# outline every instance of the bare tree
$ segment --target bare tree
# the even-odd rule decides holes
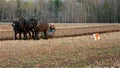
[[[5,0],[1,0],[0,3],[0,21],[12,21],[18,19],[22,17],[28,19],[34,17],[39,20],[43,21],[54,22],[73,23],[78,23],[95,22],[103,22],[107,23],[114,22],[120,22],[120,11],[119,9],[120,5],[120,1],[118,0],[35,0],[35,2],[34,2],[31,0],[26,0],[28,1],[22,0],[11,0],[7,1]]]

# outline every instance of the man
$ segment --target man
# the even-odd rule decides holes
[[[48,31],[48,34],[50,38],[51,38],[55,36],[55,30],[56,32],[55,25],[54,24],[50,24]]]

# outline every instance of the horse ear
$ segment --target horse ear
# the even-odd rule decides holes
[[[53,28],[55,28],[55,25],[53,23]]]

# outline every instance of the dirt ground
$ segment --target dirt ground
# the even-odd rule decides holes
[[[69,68],[74,68],[76,67],[81,68],[85,67],[86,68],[95,68],[102,67],[119,68],[120,66],[120,29],[119,24],[100,24],[98,27],[98,24],[90,24],[81,24],[77,25],[73,24],[65,24],[59,25],[61,24],[55,24],[57,29],[56,34],[56,38],[49,39],[45,40],[46,39],[35,40],[31,39],[27,40],[1,40],[0,43],[0,67],[3,68],[12,68],[43,68],[50,67],[54,68],[58,67]],[[5,37],[11,38],[9,37],[13,38],[12,32],[12,28],[10,25],[10,24],[3,25],[0,24],[1,31],[0,34],[0,38],[7,38]],[[94,31],[99,33],[100,31],[100,35],[101,39],[96,41],[94,39],[93,35]],[[69,35],[70,37],[65,37]],[[62,37],[62,38],[59,37],[63,36]],[[76,35],[79,34],[81,35]],[[71,36],[74,35],[73,37]],[[7,25],[7,29],[6,27]]]
[[[73,24],[73,23],[68,24],[62,23],[63,24],[58,23],[56,24],[55,25],[56,29],[55,36],[56,38],[63,37],[70,37],[74,36],[89,35],[95,33],[101,33],[110,32],[119,31],[120,29],[120,24],[106,24],[100,23],[102,24],[88,23],[90,24],[84,23],[81,24],[77,23]],[[0,24],[0,37],[1,41],[3,39],[14,39],[14,32],[12,27],[11,24]]]
[[[29,67],[33,68],[40,67],[68,67],[66,68],[73,67],[87,67],[85,68],[92,67],[94,68],[99,67],[115,67],[120,66],[120,32],[112,32],[110,33],[100,34],[101,39],[96,41],[94,39],[92,35],[82,36],[73,37],[57,38],[45,40],[44,39],[36,40],[25,40],[27,41],[21,40],[10,40],[0,41],[0,67],[11,67],[15,68],[17,67],[21,68],[25,67],[29,68]]]

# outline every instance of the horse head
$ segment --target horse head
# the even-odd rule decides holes
[[[35,19],[30,19],[30,27],[31,25],[34,29],[37,25],[38,21]]]
[[[23,18],[22,17],[19,21],[19,26],[18,27],[22,29],[24,29],[25,23],[25,19]]]

